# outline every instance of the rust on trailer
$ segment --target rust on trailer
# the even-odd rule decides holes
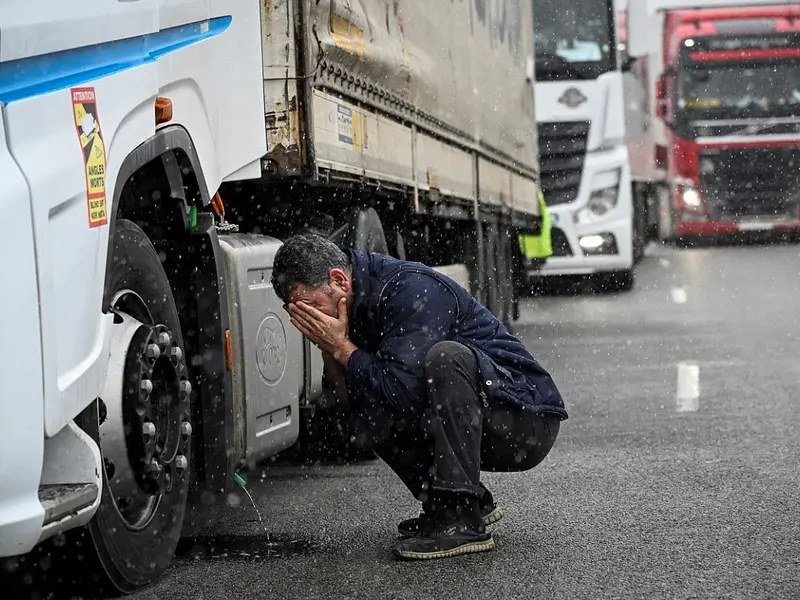
[[[297,176],[301,174],[303,161],[302,146],[300,142],[300,117],[298,107],[297,97],[293,96],[287,104],[276,103],[278,110],[267,113],[266,118],[266,123],[268,143],[268,152],[266,157],[281,176]]]

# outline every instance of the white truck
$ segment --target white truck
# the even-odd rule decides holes
[[[321,395],[321,356],[293,328],[269,284],[272,261],[284,238],[292,233],[313,230],[362,249],[386,252],[435,265],[464,285],[503,320],[512,318],[519,234],[539,230],[538,150],[534,117],[532,12],[529,0],[434,2],[423,0],[111,0],[81,4],[53,0],[8,0],[0,6],[0,215],[8,226],[0,241],[0,336],[0,557],[12,557],[0,572],[37,580],[47,574],[25,557],[56,536],[48,551],[85,558],[79,579],[129,592],[156,580],[170,563],[183,528],[189,496],[228,491],[236,470],[294,446]]]
[[[646,240],[647,207],[632,197],[630,172],[625,137],[622,78],[623,64],[619,58],[616,40],[616,14],[613,0],[572,0],[561,2],[534,0],[536,65],[536,115],[538,126],[542,191],[551,216],[552,256],[541,269],[531,274],[533,279],[544,276],[593,275],[601,279],[607,288],[625,290],[634,286],[634,267],[643,257]]]

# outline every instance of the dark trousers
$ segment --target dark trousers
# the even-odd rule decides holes
[[[469,348],[456,342],[446,341],[435,344],[427,354],[425,367],[429,407],[424,415],[398,417],[381,405],[371,405],[369,409],[354,416],[355,443],[371,445],[378,456],[390,466],[417,499],[428,505],[440,496],[458,495],[480,500],[480,504],[492,503],[491,493],[480,483],[480,471],[509,472],[527,471],[542,462],[554,444],[559,430],[560,418],[553,414],[538,414],[508,405],[493,403],[486,407],[479,393],[479,373],[476,358]]]

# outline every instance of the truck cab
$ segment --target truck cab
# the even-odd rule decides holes
[[[643,159],[634,166],[634,177],[659,198],[658,228],[661,239],[678,241],[757,231],[771,232],[800,230],[800,202],[796,190],[796,175],[800,154],[800,5],[785,3],[689,2],[652,0],[648,3],[629,5],[629,50],[636,57],[638,78],[644,91],[636,96],[647,101],[628,105],[638,114],[649,113],[645,118],[631,117],[630,123],[646,125],[631,136],[632,151]],[[642,36],[643,28],[658,35]]]
[[[551,217],[553,254],[541,269],[541,276],[603,274],[616,287],[627,289],[633,285],[635,264],[643,255],[645,234],[641,212],[632,200],[625,132],[621,73],[622,67],[617,48],[614,3],[610,0],[575,0],[555,4],[547,0],[535,0],[536,102],[543,193]]]

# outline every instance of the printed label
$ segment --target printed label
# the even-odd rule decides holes
[[[337,118],[337,130],[339,141],[352,146],[354,145],[354,134],[352,110],[348,107],[342,105],[338,105]]]
[[[89,228],[99,227],[108,223],[105,180],[106,172],[106,152],[101,128],[98,115],[96,96],[94,88],[71,88],[74,120],[84,161],[87,192]]]

